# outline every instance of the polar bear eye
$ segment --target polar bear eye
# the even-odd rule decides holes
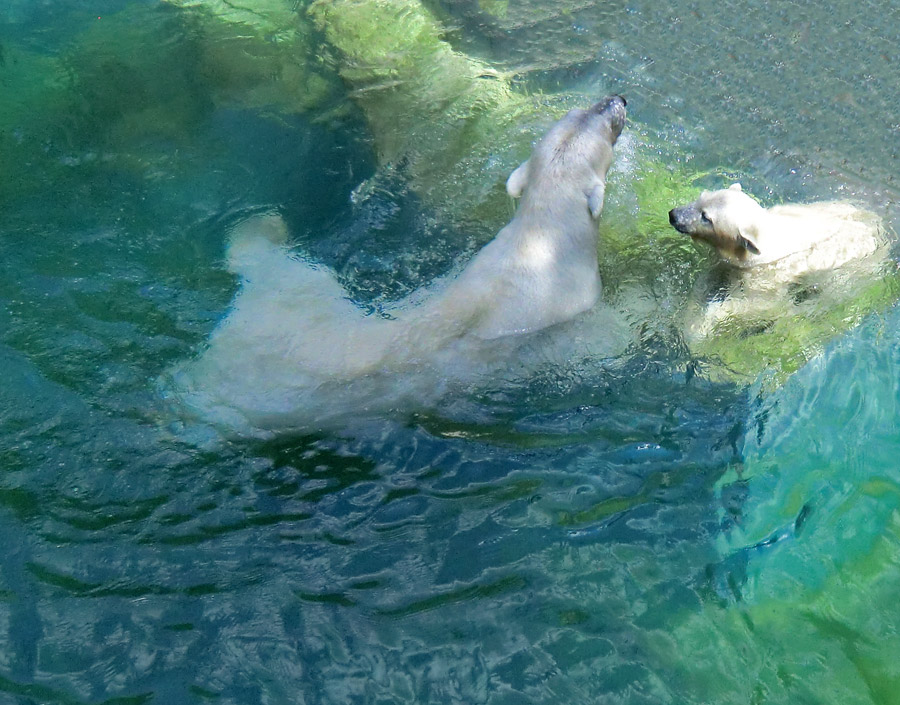
[[[712,221],[710,217],[708,215],[706,211],[701,211],[701,218],[702,222],[708,225],[712,225]]]

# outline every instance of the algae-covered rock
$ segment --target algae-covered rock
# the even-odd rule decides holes
[[[139,7],[110,15],[95,23],[72,43],[63,56],[73,82],[71,114],[71,124],[79,139],[101,146],[129,146],[146,137],[186,139],[212,109],[211,89],[198,79],[199,47],[189,22],[180,14]]]
[[[149,134],[179,139],[191,133],[217,106],[268,109],[283,113],[299,113],[325,104],[336,87],[336,77],[311,59],[310,24],[282,3],[268,2],[258,12],[241,14],[232,4],[214,3],[210,7],[189,3],[190,9],[178,10],[167,5],[133,7],[108,16],[83,33],[67,52],[66,59],[76,83],[78,99],[76,109],[98,126],[121,136],[125,141]],[[230,21],[210,21],[214,8],[221,9]],[[249,26],[237,20],[246,17],[257,18],[263,26]]]
[[[697,181],[707,174],[689,171],[683,167],[668,164],[658,157],[645,153],[642,145],[627,135],[611,177],[599,233],[599,260],[604,283],[604,299],[618,303],[624,315],[643,330],[643,336],[661,336],[674,344],[681,345],[679,314],[689,296],[700,273],[711,264],[711,257],[671,228],[666,215],[671,205],[697,194]]]
[[[317,0],[308,11],[338,55],[339,72],[350,88],[354,98],[364,109],[382,160],[392,162],[410,153],[425,152],[440,159],[443,165],[450,159],[457,158],[480,141],[506,131],[524,109],[525,99],[512,93],[507,80],[486,64],[454,51],[444,39],[441,26],[418,0]]]
[[[286,0],[164,0],[175,7],[200,9],[223,22],[242,25],[261,36],[268,36],[280,40],[290,40],[301,21],[297,11],[297,3]]]
[[[248,107],[268,108],[276,112],[293,113],[328,108],[334,100],[339,88],[337,74],[318,57],[318,44],[313,40],[314,27],[296,3],[286,0],[246,0],[235,2],[216,0],[166,0],[167,4],[187,10],[184,15],[191,19],[198,42],[199,59],[198,76],[207,83],[217,101]]]
[[[444,30],[435,17],[417,0],[319,0],[311,5],[308,13],[329,43],[339,72],[367,119],[380,163],[403,168],[420,196],[443,215],[479,230],[486,220],[495,229],[509,212],[502,185],[512,168],[529,154],[532,141],[564,110],[565,100],[538,100],[513,91],[508,77],[498,73],[490,65],[453,50],[443,36]]]

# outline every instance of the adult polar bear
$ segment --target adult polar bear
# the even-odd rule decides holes
[[[174,372],[175,395],[186,408],[209,422],[242,433],[257,434],[280,430],[312,431],[342,423],[348,418],[419,404],[448,382],[466,375],[506,337],[532,332],[570,319],[594,306],[601,293],[597,256],[597,222],[603,205],[607,172],[613,161],[613,147],[623,128],[626,114],[624,98],[611,95],[588,109],[574,109],[557,122],[536,145],[530,158],[512,173],[507,182],[508,193],[521,199],[513,220],[471,260],[459,276],[443,289],[397,303],[391,319],[363,314],[328,270],[293,257],[284,246],[286,227],[278,215],[257,216],[234,228],[228,251],[229,268],[241,277],[241,287],[226,318],[217,327],[203,353]]]

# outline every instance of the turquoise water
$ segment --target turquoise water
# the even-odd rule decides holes
[[[392,170],[378,167],[378,141],[362,108],[366,95],[336,75],[341,63],[316,30],[289,65],[314,65],[323,77],[315,102],[277,102],[294,88],[290,72],[259,59],[282,51],[277,33],[264,32],[265,49],[235,48],[214,17],[155,3],[15,2],[0,8],[0,543],[0,703],[897,703],[900,614],[900,480],[897,469],[900,318],[894,308],[868,316],[780,386],[711,379],[683,347],[652,333],[616,359],[546,355],[550,362],[453,392],[425,411],[392,414],[337,432],[242,441],[185,424],[167,405],[159,380],[172,365],[199,353],[238,288],[223,260],[227,228],[248,214],[275,207],[285,216],[297,250],[333,268],[358,302],[374,310],[455,268],[510,215],[508,202],[478,221],[417,190],[416,154]],[[530,95],[625,93],[631,121],[611,183],[611,213],[627,222],[631,159],[653,156],[717,185],[736,177],[766,202],[848,195],[897,225],[900,12],[876,1],[825,8],[802,3],[511,3],[448,2],[432,6],[455,49],[510,74],[514,89]],[[497,144],[497,173],[508,173],[518,161],[509,144]],[[473,192],[492,193],[495,173],[473,171]],[[272,1],[258,6],[303,18],[306,6]],[[532,345],[552,347],[553,331]]]

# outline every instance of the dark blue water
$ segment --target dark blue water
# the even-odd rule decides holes
[[[686,349],[654,329],[614,360],[578,354],[451,394],[430,408],[368,421],[345,431],[247,441],[191,428],[168,409],[158,381],[170,366],[199,353],[238,288],[223,261],[227,231],[240,217],[272,207],[284,214],[297,250],[331,267],[359,303],[374,310],[457,267],[485,235],[417,187],[416,157],[385,171],[360,95],[332,72],[339,62],[313,31],[309,54],[291,54],[290,65],[321,59],[328,82],[313,107],[272,101],[291,90],[283,64],[273,85],[268,57],[280,46],[268,28],[263,48],[234,52],[232,20],[186,12],[173,4],[14,3],[0,10],[0,649],[0,702],[25,703],[890,703],[895,696],[898,616],[897,313],[890,309],[868,316],[780,386],[712,378]],[[642,5],[510,5],[502,12],[448,2],[440,10],[454,47],[520,73],[513,83],[524,92],[628,92],[632,123],[621,156],[733,173],[772,200],[851,193],[895,223],[897,12],[871,4],[853,10],[755,4],[660,8]],[[613,217],[628,223],[630,183],[642,176],[624,161],[611,179]],[[849,91],[856,109],[827,114],[821,103]],[[271,0],[256,11],[300,13],[306,8]],[[504,200],[482,227],[494,232],[509,214]],[[767,74],[771,52],[800,62]],[[772,117],[789,110],[796,96],[800,121]],[[747,68],[714,72],[715,57]],[[757,42],[737,38],[752,21]],[[493,176],[485,171],[480,189],[492,194]],[[96,23],[119,21],[108,35]]]

